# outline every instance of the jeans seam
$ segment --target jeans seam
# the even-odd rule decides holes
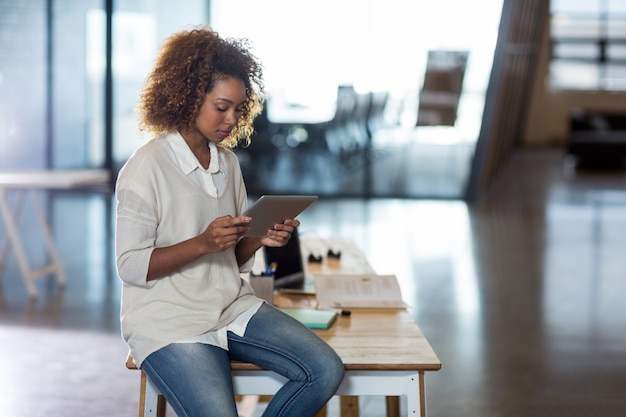
[[[233,341],[257,348],[269,350],[286,358],[295,363],[305,373],[306,377],[303,381],[297,381],[300,385],[299,389],[286,401],[283,407],[279,412],[276,417],[283,415],[283,413],[289,410],[293,401],[306,387],[312,380],[312,372],[310,372],[296,356],[293,356],[286,352],[273,347],[246,340],[240,337],[239,337]]]
[[[150,368],[152,373],[154,373],[164,387],[168,394],[171,399],[169,401],[171,406],[175,406],[176,409],[184,412],[184,416],[177,416],[180,417],[185,417],[189,415],[188,411],[180,401],[178,397],[169,387],[164,381],[160,375],[158,371],[151,366],[149,362],[144,361],[142,368],[146,369],[146,365]],[[146,372],[147,378],[151,378]],[[174,405],[172,399],[176,401]],[[164,394],[162,391],[160,394]],[[161,389],[158,390],[163,391]]]
[[[304,362],[300,361],[297,356],[293,356],[287,351],[283,351],[272,346],[269,346],[262,344],[241,339],[239,339],[234,341],[240,343],[257,348],[268,350],[274,353],[276,353],[292,361],[305,372],[307,381],[311,381],[311,373],[303,364]]]

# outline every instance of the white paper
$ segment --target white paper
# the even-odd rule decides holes
[[[316,295],[319,307],[326,308],[405,308],[406,306],[402,299],[400,288],[395,275],[355,274],[321,274],[314,277]]]

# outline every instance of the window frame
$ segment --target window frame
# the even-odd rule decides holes
[[[609,2],[601,0],[596,0],[595,5],[589,5],[588,10],[582,10],[573,3],[566,2],[552,3],[550,13],[550,47],[549,70],[549,84],[552,89],[558,91],[578,90],[583,91],[595,90],[610,91],[626,91],[626,53],[622,53],[623,56],[611,56],[611,50],[618,50],[626,48],[626,11],[612,12]],[[574,71],[580,71],[588,66],[588,72],[586,76],[570,76]],[[597,53],[582,54],[585,47]],[[616,72],[625,74],[616,78],[611,75]],[[595,78],[594,82],[588,82],[591,77]],[[569,67],[570,75],[566,75]],[[617,26],[618,30],[610,29]],[[579,29],[575,30],[578,23]]]

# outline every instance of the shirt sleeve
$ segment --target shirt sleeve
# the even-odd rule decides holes
[[[150,258],[156,242],[157,217],[155,207],[149,204],[136,193],[128,189],[121,188],[116,192],[117,204],[116,241],[116,265],[120,278],[125,284],[144,287],[152,287],[156,281],[147,281],[147,276]]]

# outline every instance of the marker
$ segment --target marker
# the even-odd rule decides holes
[[[338,314],[344,317],[348,317],[351,316],[351,311],[349,310],[345,310],[338,308],[336,309],[329,309],[333,311],[334,311]]]

